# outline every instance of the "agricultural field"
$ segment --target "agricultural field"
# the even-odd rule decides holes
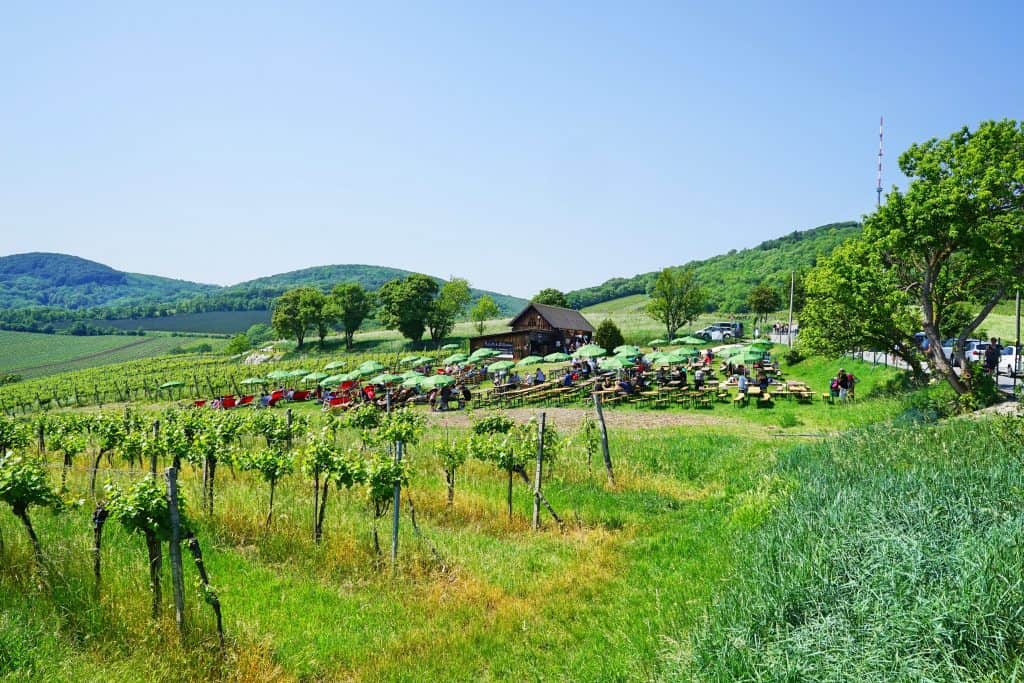
[[[69,447],[66,501],[81,501],[58,513],[29,508],[42,555],[38,560],[16,516],[0,513],[0,675],[37,680],[731,680],[756,678],[768,671],[811,680],[999,680],[1011,677],[1020,663],[1018,611],[1024,607],[1024,555],[1019,554],[1022,480],[1015,453],[1024,439],[1018,417],[935,422],[947,398],[938,387],[901,396],[880,393],[896,371],[843,359],[861,380],[857,401],[846,405],[780,403],[773,408],[647,411],[629,407],[607,409],[613,481],[607,477],[588,408],[548,409],[543,492],[562,525],[541,506],[540,530],[531,529],[532,488],[509,474],[470,433],[497,415],[414,411],[413,427],[374,426],[358,414],[336,419],[296,403],[290,431],[283,411],[167,411],[159,404],[117,406],[113,412],[61,411],[24,418],[25,434],[44,430],[46,477],[57,487]],[[181,492],[204,559],[224,619],[225,645],[221,655],[213,614],[195,587],[199,577],[187,554],[184,570],[186,635],[182,646],[175,631],[169,560],[160,571],[162,615],[154,621],[144,539],[112,516],[104,525],[98,598],[92,563],[94,503],[145,478],[144,453],[156,454],[161,473],[175,452],[183,456]],[[370,486],[388,456],[389,434],[406,441],[397,562],[390,560],[391,489]],[[326,443],[340,483],[328,485],[320,543],[314,541],[314,459],[324,457]],[[532,479],[539,406],[502,413],[523,426],[515,452]],[[820,386],[835,370],[837,359],[810,358],[787,371]],[[203,479],[211,456],[218,460],[211,512]],[[160,418],[163,441],[147,441],[152,420]],[[200,435],[192,448],[177,446],[185,429]],[[91,492],[89,469],[99,462],[96,495]],[[115,437],[127,427],[137,438]]]
[[[0,331],[0,374],[16,374],[26,378],[40,377],[85,368],[165,355],[179,347],[187,347],[208,343],[215,349],[221,348],[226,342],[222,339],[195,337],[174,337],[161,335],[133,336],[86,336],[54,335],[19,332]]]

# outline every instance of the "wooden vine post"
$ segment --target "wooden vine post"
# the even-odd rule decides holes
[[[92,518],[93,530],[93,560],[94,582],[94,597],[97,601],[100,595],[101,585],[101,544],[103,527],[110,513],[102,502],[97,505],[94,511]]]
[[[393,518],[391,560],[393,574],[397,569],[398,540],[401,492],[401,481],[397,476],[394,485]],[[403,451],[403,444],[400,440],[395,443],[395,461],[398,466],[401,463]]]
[[[156,477],[157,463],[157,448],[152,448],[150,456],[150,469],[152,476]],[[152,425],[152,430],[154,442],[157,442],[159,438],[160,426],[160,421],[155,419]],[[175,465],[176,469],[179,466],[176,459]]]
[[[541,489],[543,462],[544,446],[543,442],[545,429],[546,413],[541,411],[538,426],[537,452],[534,483],[534,487],[532,525],[533,530],[539,530],[540,526]]]
[[[169,543],[169,554],[171,565],[172,583],[175,608],[175,619],[180,638],[184,641],[185,634],[184,611],[184,592],[181,547],[181,535],[180,516],[177,485],[177,468],[171,467],[165,471],[168,494],[168,510],[170,521],[171,531]]]
[[[602,408],[600,396],[596,393],[592,394],[600,429],[602,452],[609,483],[614,486],[615,483],[612,463],[609,450],[607,430]]]

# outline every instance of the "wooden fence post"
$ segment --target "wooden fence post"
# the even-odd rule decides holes
[[[155,478],[157,467],[157,448],[153,448],[151,451],[150,464],[150,469],[151,473]],[[160,428],[160,420],[154,420],[152,427],[154,441],[158,440]],[[178,467],[177,462],[174,466]]]
[[[593,399],[600,427],[602,451],[606,470],[610,485],[615,485],[612,463],[610,456],[608,441],[607,430],[602,408],[600,396],[594,392]]]
[[[180,638],[184,641],[185,634],[184,611],[184,593],[181,548],[181,538],[180,515],[178,504],[177,479],[177,468],[171,467],[166,469],[170,521],[171,525],[171,537],[169,541],[169,554],[171,565],[172,583],[175,608],[175,618]]]
[[[399,530],[399,517],[400,507],[401,485],[400,479],[396,478],[394,486],[392,545],[391,552],[392,572],[394,573],[397,569],[398,538]],[[402,458],[403,443],[399,441],[395,445],[395,463],[400,465]]]
[[[545,427],[546,413],[541,411],[538,426],[538,433],[537,452],[534,483],[534,499],[533,504],[532,527],[534,531],[539,530],[540,524],[540,504],[544,446],[543,442]]]
[[[292,448],[292,432],[293,416],[292,409],[288,408],[286,411],[287,448],[290,452]]]

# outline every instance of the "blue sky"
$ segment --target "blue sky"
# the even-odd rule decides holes
[[[527,296],[548,285],[568,290],[750,246],[795,230],[859,217],[874,207],[878,117],[886,116],[886,186],[900,181],[895,159],[910,144],[988,119],[1024,117],[1020,3],[639,3],[180,3],[23,3],[0,9],[0,254],[54,250],[94,259],[121,269],[223,284],[304,267],[333,263],[371,263],[469,279],[474,286]]]

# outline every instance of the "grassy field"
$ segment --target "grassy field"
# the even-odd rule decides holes
[[[195,337],[174,337],[161,335],[133,336],[87,336],[53,335],[18,332],[0,331],[0,374],[14,373],[26,378],[46,376],[79,369],[165,355],[178,347],[188,347],[207,342],[216,349],[223,347],[226,342],[222,339]]]

